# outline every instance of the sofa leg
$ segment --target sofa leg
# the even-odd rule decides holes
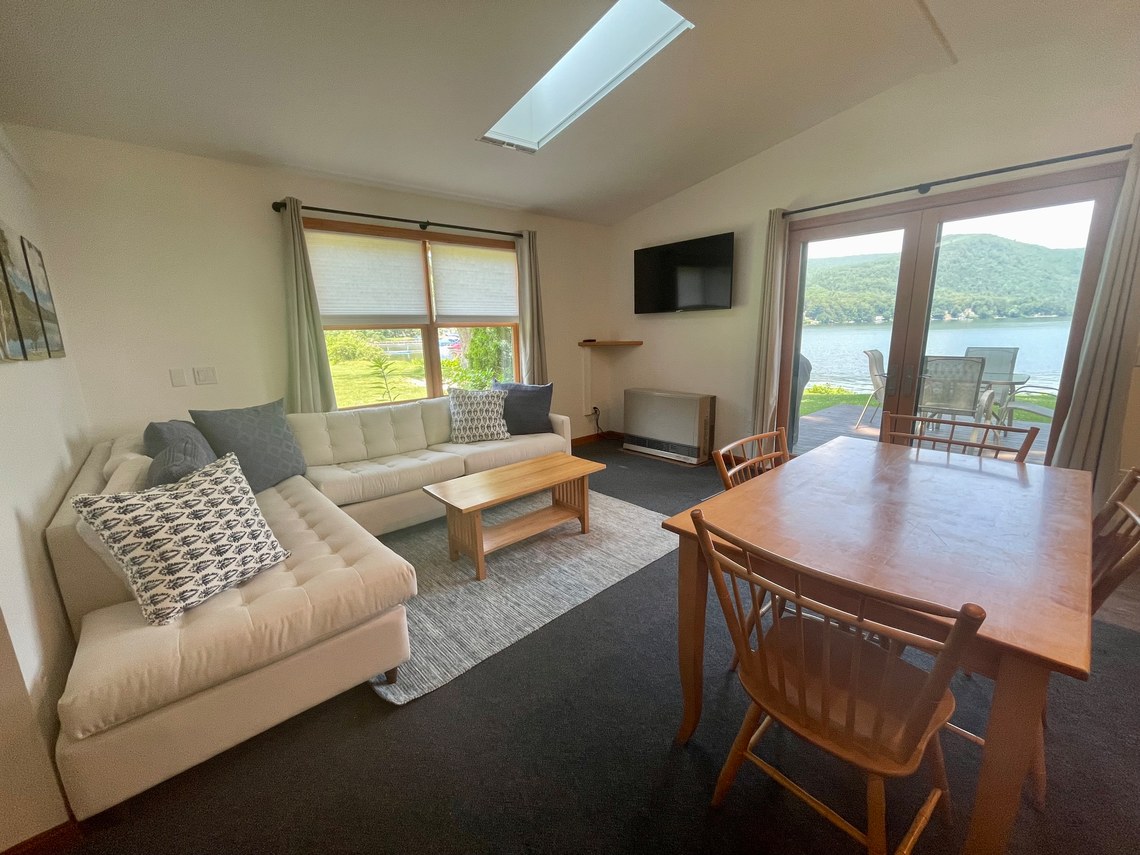
[[[389,670],[384,673],[385,679],[387,684],[394,684],[397,682],[398,674],[398,667]]]

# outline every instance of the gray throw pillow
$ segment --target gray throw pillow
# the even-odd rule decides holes
[[[507,394],[505,390],[465,390],[452,388],[448,391],[451,419],[451,441],[455,443],[467,443],[490,440],[504,440],[510,437],[503,415],[504,402]]]
[[[152,422],[148,424],[144,432],[143,437],[146,456],[153,458],[157,457],[165,448],[177,441],[188,439],[198,442],[205,448],[209,450],[209,444],[206,439],[192,422],[187,420],[173,420],[161,422]],[[213,459],[217,459],[216,454]]]
[[[552,394],[552,383],[541,385],[534,385],[511,383],[502,383],[495,381],[492,388],[505,390],[507,394],[504,406],[504,417],[509,433],[513,435],[544,433],[551,432],[550,413]]]
[[[143,435],[146,454],[153,459],[146,481],[146,487],[153,487],[160,484],[171,483],[218,459],[205,437],[191,421],[176,420],[164,422],[153,422],[148,425]]]
[[[283,399],[266,404],[245,408],[211,411],[190,410],[190,414],[195,424],[208,441],[214,452],[222,456],[231,452],[236,454],[242,469],[254,492],[261,492],[292,476],[304,474],[306,465],[302,452],[285,417]]]
[[[183,437],[166,446],[153,458],[148,471],[145,486],[148,488],[177,481],[217,460],[217,457],[203,437],[196,441],[190,437]]]

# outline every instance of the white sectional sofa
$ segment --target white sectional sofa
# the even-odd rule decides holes
[[[375,675],[394,672],[410,655],[405,603],[416,594],[415,569],[373,536],[444,514],[443,508],[419,488],[441,480],[570,448],[569,419],[551,414],[552,432],[470,445],[450,444],[450,416],[446,398],[415,403],[326,414],[289,416],[309,469],[257,494],[258,505],[289,557],[238,586],[217,595],[165,626],[148,625],[124,580],[82,533],[69,498],[79,493],[141,490],[151,460],[142,453],[141,435],[97,444],[80,470],[46,534],[58,584],[78,645],[59,708],[61,726],[55,756],[71,808],[79,820],[93,815]]]

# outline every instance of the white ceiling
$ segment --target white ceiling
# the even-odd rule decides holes
[[[696,25],[534,156],[503,150],[477,140],[607,9],[609,0],[33,0],[0,0],[0,120],[244,162],[282,165],[384,185],[600,223],[613,223],[917,74],[931,72],[978,53],[1052,40],[1090,39],[1107,27],[1139,26],[1136,0],[926,0],[796,0],[674,0],[671,5]]]

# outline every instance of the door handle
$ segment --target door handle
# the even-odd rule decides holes
[[[914,364],[904,364],[904,379],[903,377],[904,388],[903,394],[908,397],[914,395],[915,383],[915,375]]]

